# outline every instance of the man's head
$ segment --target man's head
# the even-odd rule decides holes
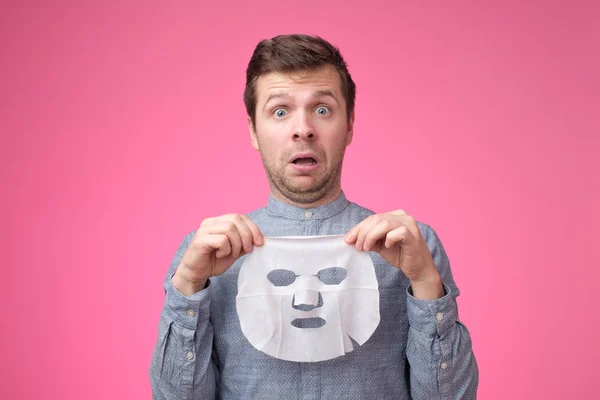
[[[354,116],[355,86],[339,51],[333,46],[321,38],[302,35],[285,35],[262,41],[256,47],[247,69],[244,97],[253,145],[260,152],[273,194],[278,197],[299,205],[314,206],[333,200],[340,192],[341,171],[345,150],[352,140]]]
[[[341,89],[346,105],[346,110],[348,121],[354,111],[356,87],[348,71],[346,63],[338,49],[328,42],[318,37],[297,34],[295,35],[282,35],[259,42],[254,51],[246,71],[246,85],[244,93],[244,101],[247,113],[253,123],[255,123],[257,101],[256,86],[258,78],[271,72],[278,72],[285,73],[319,69],[327,65],[334,67],[341,79]]]

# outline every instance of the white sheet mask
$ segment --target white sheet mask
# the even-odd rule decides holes
[[[239,272],[236,304],[242,331],[253,347],[276,358],[292,361],[307,362],[323,361],[341,356],[353,350],[353,345],[349,336],[361,346],[370,338],[380,322],[378,285],[372,260],[368,253],[359,251],[344,241],[343,236],[298,237],[267,237],[263,246],[254,248],[245,258]]]

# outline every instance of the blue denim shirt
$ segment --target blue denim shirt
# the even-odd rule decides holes
[[[286,361],[274,358],[255,349],[242,334],[236,310],[237,278],[243,257],[222,275],[211,278],[206,288],[190,296],[184,296],[171,284],[171,278],[195,232],[189,233],[183,240],[173,259],[164,283],[166,298],[159,324],[158,336],[150,369],[150,378],[154,399],[200,400],[211,399],[311,400],[322,399],[395,399],[475,399],[478,382],[478,369],[467,328],[459,321],[456,301],[459,291],[453,279],[448,258],[439,238],[430,226],[417,222],[443,280],[445,296],[435,300],[418,300],[411,295],[410,284],[405,275],[374,252],[370,253],[374,263],[380,291],[380,324],[369,340],[346,355],[327,361],[308,363]],[[374,212],[347,200],[343,192],[335,201],[321,207],[306,209],[280,202],[270,196],[267,206],[248,214],[265,236],[337,235],[344,234]]]

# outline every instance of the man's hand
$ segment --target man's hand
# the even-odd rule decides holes
[[[402,271],[411,282],[414,297],[421,299],[436,299],[444,296],[444,291],[440,275],[435,265],[429,249],[422,236],[415,219],[402,210],[387,213],[371,215],[353,228],[346,234],[345,239],[348,244],[353,244],[358,250],[379,252],[385,260]]]
[[[240,257],[250,252],[254,246],[263,246],[264,238],[260,230],[247,216],[238,214],[230,214],[218,217],[205,219],[201,224],[185,253],[172,279],[173,284],[183,295],[190,295],[203,289],[209,277],[222,274]]]

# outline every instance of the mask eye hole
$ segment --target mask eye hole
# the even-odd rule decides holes
[[[317,278],[322,282],[327,285],[336,285],[341,283],[347,276],[347,270],[343,268],[339,267],[331,267],[320,270],[317,274]]]
[[[282,269],[275,269],[277,270],[270,271],[267,275],[268,280],[275,286],[288,286],[292,284],[295,280],[297,276],[293,271]]]

